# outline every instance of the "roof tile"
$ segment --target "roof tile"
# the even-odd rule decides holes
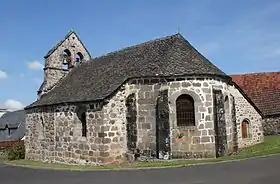
[[[151,76],[190,75],[203,74],[220,75],[225,77],[229,77],[197,51],[181,34],[176,34],[169,36],[153,40],[133,46],[99,57],[93,59],[80,65],[79,67],[73,68],[71,72],[64,78],[48,93],[42,96],[42,98],[25,108],[32,108],[30,107],[41,106],[69,102],[88,101],[101,100],[109,95],[126,81],[127,79],[136,77]]]
[[[248,96],[260,110],[265,116],[271,116],[280,115],[280,72],[265,72],[263,73],[255,73],[247,74],[233,75],[231,76],[234,82],[238,84]]]

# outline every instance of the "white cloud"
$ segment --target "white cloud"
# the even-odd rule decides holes
[[[6,72],[2,70],[0,70],[0,79],[4,79],[8,78],[8,76]]]
[[[13,110],[17,110],[25,108],[24,107],[24,105],[19,101],[11,99],[7,99],[9,100],[6,100],[4,104],[4,108],[6,108],[13,111]]]
[[[34,70],[42,70],[43,68],[43,64],[42,64],[38,61],[34,61],[32,62],[28,62],[27,64],[29,69]]]

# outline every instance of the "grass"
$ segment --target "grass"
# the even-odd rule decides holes
[[[136,162],[128,164],[124,164],[116,166],[117,165],[97,166],[87,166],[77,165],[55,164],[44,163],[40,162],[27,160],[23,160],[5,161],[5,163],[10,164],[25,166],[37,167],[44,168],[61,169],[66,170],[102,170],[111,169],[113,170],[118,169],[141,168],[164,167],[180,167],[197,164],[215,163],[225,161],[230,161],[251,158],[261,156],[271,155],[276,154],[280,154],[280,136],[275,135],[273,136],[269,136],[265,137],[265,141],[264,142],[244,149],[240,151],[239,155],[227,156],[222,157],[215,159],[193,160],[182,160],[160,161]]]

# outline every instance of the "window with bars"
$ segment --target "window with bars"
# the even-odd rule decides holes
[[[194,101],[192,97],[189,95],[185,94],[180,96],[179,96],[176,101],[176,106],[177,124],[179,126],[195,126],[195,116]]]

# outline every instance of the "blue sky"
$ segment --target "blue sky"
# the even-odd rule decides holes
[[[139,1],[123,0],[84,0],[80,1],[68,0],[49,0],[45,1],[29,0],[21,1],[17,0],[1,1],[0,12],[1,32],[0,57],[0,108],[18,109],[33,102],[36,98],[36,92],[43,79],[42,65],[44,62],[43,57],[51,47],[57,43],[72,28],[76,31],[90,52],[92,56],[99,56],[108,52],[139,43],[155,38],[174,34],[178,31],[212,62],[228,74],[271,71],[280,71],[280,0],[237,0],[233,1],[215,0],[178,0],[174,1],[168,0],[143,0]]]

